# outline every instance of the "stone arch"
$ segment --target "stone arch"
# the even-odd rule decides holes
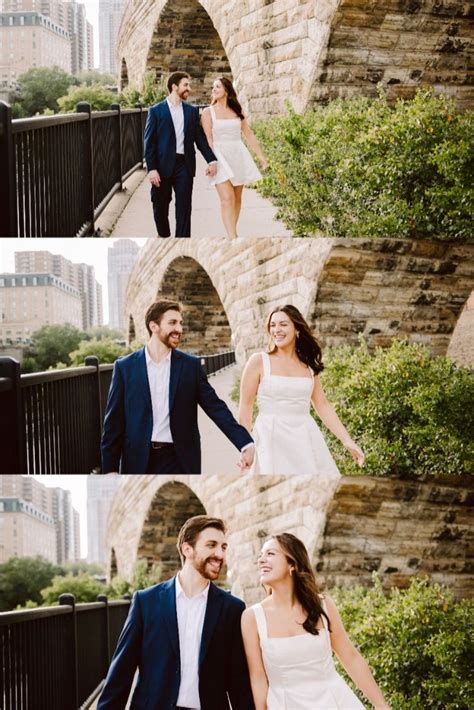
[[[155,25],[146,62],[146,69],[154,71],[157,77],[166,77],[174,71],[187,71],[192,79],[192,101],[196,103],[209,103],[210,91],[213,79],[222,74],[231,77],[231,68],[219,34],[205,8],[196,0],[169,0],[164,6]]]
[[[127,64],[125,58],[122,58],[121,64],[120,77],[120,89],[123,90],[129,83],[128,73],[128,69]]]
[[[118,569],[116,555],[115,550],[112,546],[110,558],[110,579],[112,579],[117,576],[118,572]]]
[[[454,328],[449,344],[447,354],[460,365],[470,367],[474,367],[474,289],[467,300]]]
[[[206,509],[198,496],[184,483],[176,481],[166,483],[157,490],[148,509],[143,525],[137,551],[137,559],[146,559],[149,567],[154,563],[159,563],[161,567],[161,578],[164,582],[178,572],[181,567],[180,557],[176,545],[176,540],[180,529],[186,520],[195,515],[206,515]],[[226,578],[226,569],[224,564],[218,583],[223,584]]]
[[[133,315],[130,314],[129,317],[128,338],[128,342],[131,343],[136,339],[136,333],[134,320]]]
[[[182,345],[187,351],[196,354],[210,354],[232,349],[232,333],[224,307],[217,291],[210,277],[206,271],[194,258],[182,256],[171,262],[163,275],[159,288],[158,297],[180,300],[184,307],[185,330]]]

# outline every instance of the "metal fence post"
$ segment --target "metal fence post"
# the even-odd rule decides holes
[[[68,605],[72,607],[72,621],[73,637],[72,641],[73,661],[73,676],[72,688],[71,690],[73,695],[74,707],[79,708],[79,697],[78,674],[78,663],[77,640],[77,621],[75,603],[75,597],[71,594],[65,593],[60,595],[59,600],[59,605]]]
[[[26,456],[24,411],[20,385],[20,365],[18,361],[10,357],[0,357],[0,378],[8,378],[11,382],[11,388],[1,393],[0,422],[1,439],[3,443],[1,458],[1,474],[26,474]]]
[[[104,610],[106,617],[106,645],[107,653],[106,666],[108,667],[110,664],[112,656],[111,655],[110,632],[110,624],[108,598],[105,594],[99,594],[97,597],[97,601],[105,604]]]
[[[99,359],[95,356],[87,356],[84,362],[85,366],[96,368],[95,379],[95,391],[97,399],[97,410],[96,408],[97,416],[96,428],[97,442],[97,466],[100,466],[100,444],[102,432],[102,421],[103,413],[101,392],[100,367]]]
[[[137,155],[137,162],[141,161],[143,165],[144,157],[144,137],[143,114],[143,108],[141,103],[135,104],[135,108],[139,110],[137,125],[138,129],[138,136],[137,149],[139,152]]]
[[[0,101],[0,161],[3,176],[0,182],[0,210],[2,217],[0,221],[0,237],[17,237],[16,186],[16,180],[13,137],[12,126],[12,114],[10,105],[4,102]]]
[[[89,211],[91,227],[90,228],[90,233],[94,235],[95,229],[95,216],[94,218],[95,207],[94,165],[93,158],[94,152],[92,123],[92,116],[91,105],[86,102],[79,102],[76,106],[76,112],[81,113],[87,113],[89,117],[87,122],[86,151],[86,168],[87,172],[86,183],[83,189],[89,192],[89,204],[88,211]]]
[[[116,148],[118,167],[118,174],[120,185],[120,190],[123,191],[123,186],[122,177],[124,173],[123,168],[122,140],[122,128],[121,111],[121,107],[119,103],[115,103],[111,105],[111,109],[117,111],[118,129],[118,145]]]

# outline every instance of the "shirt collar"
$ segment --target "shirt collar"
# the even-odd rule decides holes
[[[182,595],[185,599],[195,599],[201,597],[207,598],[209,591],[210,585],[210,581],[206,586],[200,593],[190,598],[186,596],[186,595],[180,583],[179,578],[179,574],[177,574],[175,578],[176,590],[176,600]]]
[[[178,104],[174,105],[170,100],[168,96],[166,99],[166,100],[170,109],[171,110],[176,109],[183,106],[183,102],[181,99]]]
[[[156,363],[151,357],[148,350],[148,346],[146,344],[145,347],[145,354],[147,367],[149,365],[153,365],[158,367],[163,364],[171,360],[171,358],[172,350],[170,350],[168,354],[160,363]]]

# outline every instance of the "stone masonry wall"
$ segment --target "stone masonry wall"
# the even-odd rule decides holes
[[[393,98],[412,95],[418,86],[428,83],[454,97],[462,109],[472,104],[473,91],[469,79],[469,68],[472,57],[471,23],[473,14],[472,5],[453,0],[317,0],[168,0],[127,0],[118,41],[118,67],[126,60],[130,82],[140,85],[146,70],[152,68],[166,75],[178,65],[185,66],[196,75],[198,92],[193,99],[204,97],[211,77],[225,70],[231,73],[244,108],[254,119],[284,113],[287,100],[300,113],[314,102],[324,102],[337,96],[348,97],[359,94],[374,95],[380,82]]]
[[[309,476],[277,477],[251,477],[238,475],[179,477],[179,487],[172,477],[127,476],[115,499],[109,516],[107,538],[110,560],[114,549],[118,573],[126,577],[131,575],[135,561],[141,556],[165,563],[165,577],[172,572],[174,541],[183,519],[204,509],[207,514],[223,517],[229,526],[228,585],[250,605],[262,598],[263,592],[258,581],[256,559],[264,539],[278,532],[289,531],[300,537],[307,547],[319,578],[329,586],[369,585],[372,571],[378,572],[385,587],[407,585],[410,576],[417,573],[430,575],[434,580],[451,585],[458,596],[472,596],[474,592],[472,557],[474,530],[472,511],[474,496],[472,481],[453,480],[426,482],[412,482],[364,477],[343,477],[339,483]],[[173,499],[169,510],[163,507],[171,492]]]
[[[434,353],[445,353],[458,318],[474,284],[474,245],[459,245],[442,242],[392,240],[276,239],[216,241],[210,240],[149,240],[140,254],[129,282],[126,307],[127,317],[132,316],[138,338],[146,338],[142,314],[160,291],[194,306],[197,314],[202,299],[195,278],[204,271],[207,275],[205,299],[211,306],[205,319],[213,329],[212,314],[219,318],[221,325],[207,335],[197,325],[193,336],[193,318],[187,318],[188,341],[217,338],[220,327],[223,338],[229,340],[228,322],[239,362],[243,363],[252,352],[262,349],[266,343],[265,325],[267,316],[275,306],[290,302],[299,308],[321,338],[323,346],[355,343],[361,333],[371,346],[387,345],[394,336],[406,336],[411,340],[426,343]]]

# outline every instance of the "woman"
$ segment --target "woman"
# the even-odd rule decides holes
[[[253,436],[256,446],[256,453],[251,473],[283,475],[310,474],[338,478],[340,474],[318,426],[310,414],[311,402],[319,417],[328,428],[343,444],[360,466],[364,464],[364,454],[350,436],[323,392],[319,374],[323,368],[321,349],[300,312],[292,304],[278,307],[270,314],[267,324],[267,330],[271,339],[269,352],[256,353],[251,356],[244,370],[241,381],[239,421]],[[257,396],[259,412],[252,431],[252,418],[253,404]]]
[[[284,533],[267,540],[258,559],[260,579],[268,594],[264,601],[244,611],[241,622],[243,638],[256,710],[365,710],[363,705],[335,669],[332,654],[334,650],[350,677],[377,710],[390,710],[372,675],[368,665],[353,645],[346,633],[336,606],[329,596],[320,596],[305,545],[291,533]]]
[[[267,162],[259,144],[244,115],[231,81],[224,76],[213,82],[211,105],[204,110],[202,116],[202,125],[210,146],[218,159],[216,176],[210,178],[210,183],[215,186],[220,199],[222,219],[228,236],[232,238],[237,237],[236,228],[240,213],[243,189],[244,185],[260,180],[262,176],[242,140],[243,135],[250,147],[257,155],[264,170],[267,166]]]

